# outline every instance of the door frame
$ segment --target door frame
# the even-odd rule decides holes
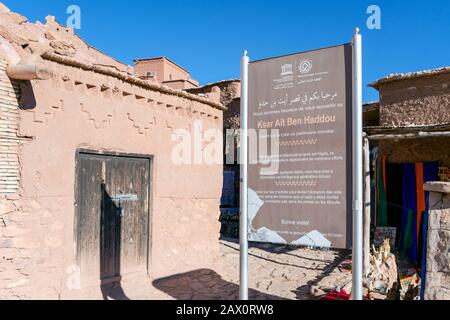
[[[119,152],[99,150],[83,148],[76,148],[75,155],[74,200],[74,220],[73,237],[75,245],[75,257],[74,261],[78,264],[78,252],[77,248],[78,242],[78,221],[79,211],[78,204],[79,200],[78,185],[78,177],[81,171],[78,161],[80,155],[84,154],[100,156],[110,156],[122,158],[135,158],[148,160],[149,168],[149,193],[148,191],[149,197],[148,201],[149,205],[148,212],[148,223],[147,252],[147,259],[146,272],[142,274],[134,273],[129,275],[119,276],[123,279],[135,277],[141,275],[150,275],[152,258],[153,234],[153,211],[154,187],[154,174],[153,170],[154,164],[154,155]],[[115,278],[111,278],[107,282],[115,281]],[[98,279],[99,283],[103,282],[99,279]]]

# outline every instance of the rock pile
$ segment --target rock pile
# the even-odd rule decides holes
[[[372,248],[372,253],[370,257],[370,269],[366,281],[366,285],[370,293],[371,292],[375,292],[380,294],[387,295],[391,291],[398,287],[398,276],[397,265],[395,257],[391,252],[391,249],[389,239],[386,239],[377,251],[373,245]]]

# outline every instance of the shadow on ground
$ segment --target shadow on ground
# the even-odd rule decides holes
[[[260,250],[270,253],[277,254],[283,254],[288,255],[299,258],[309,260],[320,262],[327,262],[326,260],[314,259],[309,258],[290,253],[302,248],[307,248],[309,247],[296,246],[292,245],[282,244],[262,243],[249,241],[248,245],[250,249],[251,248],[256,248]],[[230,243],[239,244],[239,240],[234,238],[225,237],[221,235],[218,241],[222,241],[222,244],[231,248],[234,248],[226,242]],[[347,250],[336,249],[330,248],[312,248],[315,250],[334,251],[338,252],[345,251],[349,251]]]
[[[271,253],[295,257],[300,259],[318,262],[331,263],[327,260],[315,259],[288,252],[299,249],[299,247],[292,248],[281,245],[267,244],[261,243],[253,243],[249,244],[249,248],[257,248],[266,252]],[[309,270],[317,270],[317,267],[311,268],[297,265],[274,260],[254,253],[249,253],[249,256],[259,259],[264,260],[275,263],[281,265],[304,269]],[[236,248],[230,245],[223,242],[222,245],[229,248],[239,252],[239,248]],[[347,250],[342,250],[338,251],[336,250],[334,251],[339,252],[339,257],[342,253],[342,255],[346,255]],[[315,249],[318,250],[332,250],[334,249]],[[334,265],[335,261],[332,261],[331,264]],[[227,241],[226,239],[221,241]]]
[[[295,290],[291,291],[296,294],[296,299],[301,300],[310,299],[314,299],[311,293],[311,288],[319,283],[323,279],[328,276],[344,261],[349,258],[350,252],[347,250],[340,250],[338,255],[335,257],[334,261],[319,274],[314,280],[308,281],[306,285],[300,286]]]
[[[125,293],[120,282],[116,282],[114,283],[107,284],[103,284],[101,285],[101,289],[102,295],[104,300],[130,300],[126,294]]]
[[[180,300],[234,300],[238,299],[239,287],[238,285],[224,280],[221,276],[214,271],[209,269],[201,269],[158,279],[153,281],[153,286],[169,295],[175,299]],[[285,300],[284,298],[264,293],[253,289],[249,289],[249,298],[253,300]]]

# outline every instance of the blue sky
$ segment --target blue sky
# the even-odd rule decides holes
[[[360,27],[364,43],[364,85],[389,73],[408,72],[450,65],[450,0],[408,1],[391,0],[385,1],[347,0],[338,1],[274,0],[167,0],[163,1],[143,0],[110,1],[106,0],[3,0],[9,8],[28,17],[30,21],[45,21],[46,14],[54,15],[60,23],[65,24],[68,16],[65,9],[72,4],[80,5],[82,27],[76,32],[93,46],[123,62],[131,64],[134,58],[167,56],[192,72],[192,77],[203,83],[239,77],[239,61],[243,49],[247,49],[252,60],[350,42],[354,27]],[[381,30],[369,30],[366,26],[366,8],[374,3],[381,8]],[[378,100],[376,90],[365,88],[364,101]]]

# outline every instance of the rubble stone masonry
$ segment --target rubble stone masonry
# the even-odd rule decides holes
[[[428,230],[427,263],[425,294],[425,300],[450,300],[450,183],[439,182],[435,183],[427,183],[424,188],[430,192],[429,226]]]
[[[376,86],[380,92],[380,127],[408,127],[450,124],[450,72],[438,71],[417,77],[405,79],[380,84]],[[450,166],[450,139],[446,137],[435,137],[437,138],[394,140],[383,140],[379,142],[380,152],[388,156],[390,162],[404,163],[413,162],[424,162],[441,161],[443,166]]]
[[[409,126],[432,125],[450,122],[450,73],[426,77],[428,78],[409,79],[385,84],[380,86],[380,126]]]

